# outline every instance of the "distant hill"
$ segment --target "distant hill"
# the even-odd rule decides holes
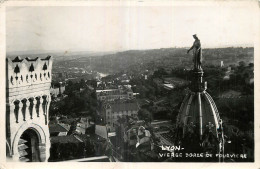
[[[22,58],[29,57],[33,58],[38,57],[45,57],[49,55],[53,56],[55,60],[67,60],[76,59],[81,57],[85,57],[96,56],[109,54],[114,53],[116,52],[97,52],[79,51],[67,51],[63,52],[57,51],[46,51],[42,52],[36,51],[16,51],[14,52],[10,52],[6,54],[7,58],[16,58],[14,57],[19,56]]]
[[[192,67],[192,54],[187,54],[187,49],[183,48],[161,48],[163,49],[141,50],[132,50],[110,54],[95,56],[84,57],[84,56],[69,60],[63,59],[63,61],[59,62],[59,65],[68,65],[74,67],[91,67],[91,69],[101,72],[112,73],[129,69],[133,69],[137,71],[140,69],[146,69],[151,70],[155,69],[159,67],[169,68],[180,67]],[[209,64],[220,65],[220,61],[224,61],[224,65],[236,64],[243,59],[246,63],[253,62],[254,48],[235,48],[231,47],[229,48],[204,49],[203,52],[204,64]]]
[[[52,53],[44,53],[38,54],[33,52],[28,54],[23,53],[19,55],[23,57],[29,56],[27,57],[45,57],[48,55],[54,55],[54,68],[58,70],[60,66],[67,68],[71,67],[86,68],[100,72],[112,74],[117,72],[124,71],[131,69],[133,73],[139,73],[145,70],[149,70],[153,71],[159,67],[163,67],[167,69],[171,69],[177,67],[192,68],[192,51],[189,55],[186,48],[160,48],[162,49],[140,50],[131,50],[120,52],[83,52],[85,51],[63,53],[61,52],[56,53],[52,51]],[[254,59],[254,47],[241,48],[243,47],[229,47],[226,48],[203,49],[203,64],[207,64],[220,65],[220,61],[223,61],[225,66],[236,64],[240,61],[244,61],[246,63],[253,63]],[[7,56],[12,58],[18,55],[9,55]]]

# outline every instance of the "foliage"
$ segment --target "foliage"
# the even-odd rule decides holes
[[[140,109],[138,112],[138,118],[141,120],[145,120],[147,122],[151,122],[153,120],[153,116],[152,113],[145,109]]]
[[[85,115],[89,115],[95,118],[97,106],[97,101],[95,91],[92,91],[87,88],[85,83],[83,79],[81,81],[77,83],[73,83],[71,80],[66,87],[65,94],[69,95],[68,96],[56,102],[51,102],[50,111],[50,115],[55,115],[59,114],[64,115],[68,115],[72,117],[78,117],[83,114],[81,114],[82,111]],[[82,90],[80,92],[80,89],[84,89]]]

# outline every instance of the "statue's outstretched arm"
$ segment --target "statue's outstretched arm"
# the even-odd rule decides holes
[[[186,52],[189,53],[189,51],[193,49],[194,47],[194,43],[191,48]]]

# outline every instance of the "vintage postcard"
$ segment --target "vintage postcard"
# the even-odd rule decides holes
[[[180,167],[189,168],[202,167],[215,168],[220,167],[259,168],[259,110],[258,101],[259,82],[257,76],[259,72],[259,11],[259,1],[250,1],[88,1],[5,1],[0,4],[1,68],[1,157],[0,168],[27,168],[27,166],[58,168],[84,167],[91,168],[139,168]]]

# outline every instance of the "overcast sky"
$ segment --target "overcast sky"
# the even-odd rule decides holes
[[[250,8],[236,7],[223,7],[218,6],[210,7],[191,7],[187,6],[177,7],[161,6],[147,7],[143,6],[135,7],[131,6],[125,7],[116,6],[104,7],[97,6],[95,7],[6,7],[6,32],[7,52],[36,50],[41,51],[51,50],[58,51],[95,51],[99,52],[106,51],[117,51],[135,49],[146,49],[176,47],[187,47],[192,45],[193,41],[192,35],[196,33],[200,39],[203,47],[240,46],[253,46],[255,34],[255,16]]]

